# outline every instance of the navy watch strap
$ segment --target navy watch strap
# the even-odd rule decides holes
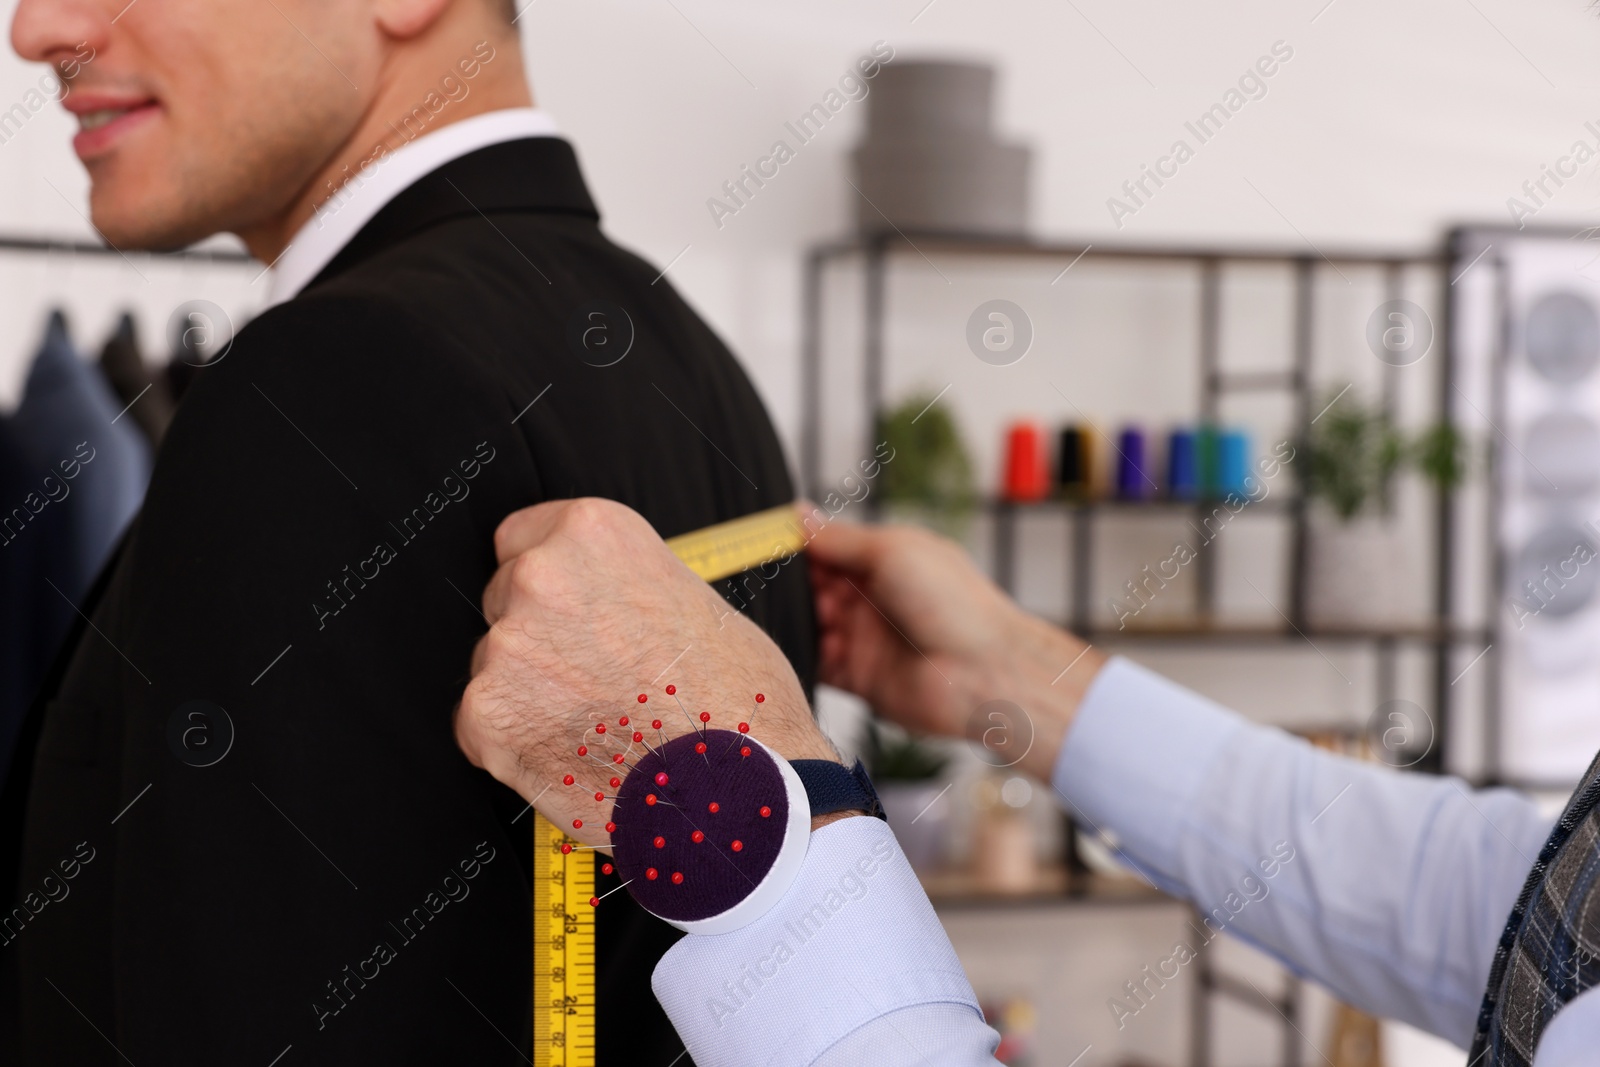
[[[886,820],[886,814],[863,764],[858,760],[852,769],[834,761],[802,759],[789,761],[805,788],[813,817],[849,810],[861,810],[872,816]]]

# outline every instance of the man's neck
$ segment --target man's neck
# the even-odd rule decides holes
[[[407,57],[385,73],[385,83],[354,133],[283,211],[237,233],[252,255],[263,263],[274,264],[298,231],[363,168],[417,138],[469,118],[501,109],[532,106],[533,99],[525,77],[519,40],[515,33],[477,36],[452,52],[435,46],[423,54]]]

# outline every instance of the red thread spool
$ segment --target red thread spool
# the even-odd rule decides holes
[[[737,839],[732,841],[730,848],[735,852],[742,851],[743,846],[741,841]]]
[[[1050,472],[1041,429],[1036,423],[1019,420],[1011,425],[1007,433],[1003,495],[1011,501],[1036,501],[1046,498],[1050,489]]]
[[[674,885],[681,885],[685,879],[681,872],[674,872],[671,877],[671,880]]]
[[[645,873],[646,880],[656,880],[658,876],[658,871],[654,868],[648,868]]]

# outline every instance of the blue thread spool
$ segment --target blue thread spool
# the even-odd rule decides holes
[[[1146,440],[1143,431],[1135,427],[1127,427],[1118,435],[1117,492],[1122,499],[1139,500],[1147,497],[1153,481],[1150,477],[1146,457]]]
[[[1250,438],[1244,431],[1232,430],[1219,434],[1217,440],[1218,494],[1226,496],[1231,494],[1243,497],[1248,495],[1248,481],[1250,474]]]
[[[1170,434],[1168,454],[1168,490],[1172,498],[1182,500],[1194,500],[1200,495],[1199,465],[1196,433],[1188,430],[1175,430]]]

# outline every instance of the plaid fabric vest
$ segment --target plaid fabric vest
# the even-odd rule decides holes
[[[1600,759],[1597,755],[1541,851],[1512,912],[1496,952],[1469,1060],[1469,1067],[1529,1067],[1544,1030],[1560,1009],[1585,990],[1600,984]]]

